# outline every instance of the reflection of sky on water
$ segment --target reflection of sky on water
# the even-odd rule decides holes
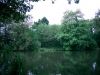
[[[97,63],[95,61],[92,65],[93,69],[94,70],[95,70]]]

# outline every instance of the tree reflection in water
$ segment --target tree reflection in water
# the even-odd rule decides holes
[[[54,74],[54,75],[58,74],[63,75],[71,75],[69,74],[74,75],[92,75],[90,74],[94,71],[90,69],[93,68],[94,70],[97,65],[96,62],[95,62],[97,58],[97,53],[98,55],[97,51],[76,51],[68,52],[60,51],[58,52],[33,52],[19,53],[23,60],[24,64],[23,63],[24,67],[24,75],[26,75],[28,72],[28,75],[50,75]]]

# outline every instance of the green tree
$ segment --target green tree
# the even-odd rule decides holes
[[[22,20],[24,19],[26,15],[25,15],[27,11],[30,11],[33,7],[30,3],[30,2],[31,1],[35,2],[34,1],[38,2],[40,0],[31,0],[29,1],[25,0],[0,0],[0,13],[1,17],[0,15],[0,21],[3,22],[5,20],[9,21],[8,20],[10,21],[13,20],[17,21]],[[9,20],[9,18],[10,18],[10,19]]]
[[[51,27],[49,24],[49,26],[41,24],[41,25],[38,26],[36,30],[37,33],[39,37],[39,41],[41,42],[41,47],[52,47],[50,48],[55,47],[60,47],[60,43],[57,39],[56,34],[58,33],[59,29],[58,30],[59,26],[55,25],[51,25]]]
[[[93,22],[92,28],[94,28],[94,37],[99,47],[100,47],[100,39],[99,41],[100,35],[100,10],[97,10],[99,11],[95,14],[95,18],[93,20],[94,24]]]
[[[49,35],[49,39],[48,44],[50,47],[61,48],[62,48],[62,47],[59,40],[57,39],[57,35],[60,31],[60,29],[59,25],[50,25],[49,30],[48,34],[49,33],[48,37]]]
[[[62,29],[61,27],[62,32],[59,36],[59,40],[60,39],[64,49],[67,50],[96,50],[97,46],[96,42],[95,41],[92,36],[92,34],[89,29],[86,23],[83,21],[81,20],[80,22],[80,18],[79,20],[75,18],[72,18],[76,15],[74,14],[78,14],[79,15],[79,13],[74,13],[73,11],[74,15],[70,15],[70,12],[69,14],[65,15],[63,23],[62,24]],[[82,17],[83,16],[78,16],[77,18],[80,17],[78,18]],[[65,19],[66,16],[68,17],[66,18]],[[66,19],[69,18],[71,19],[69,20],[70,19]],[[70,21],[70,20],[71,20],[71,23]]]
[[[84,18],[83,19],[84,14],[79,10],[77,10],[74,12],[70,10],[69,11],[65,11],[64,13],[63,20],[61,21],[66,22],[71,24],[76,23],[79,21],[83,20]]]
[[[22,50],[26,49],[27,50],[28,45],[31,40],[30,39],[28,36],[28,33],[27,32],[29,31],[28,27],[22,24],[16,24],[16,26],[15,24],[13,29],[14,29],[12,32],[12,38],[14,41],[12,43],[14,51],[15,50]]]
[[[47,24],[48,26],[49,22],[48,19],[45,17],[44,16],[41,20],[42,25],[43,24]]]
[[[11,35],[11,37],[13,41],[11,45],[12,45],[14,51],[15,50],[33,50],[39,47],[39,44],[37,36],[34,30],[31,29],[27,26],[29,25],[22,24],[16,23],[18,24],[12,24],[8,26],[11,27],[12,26],[11,30],[12,29],[13,29]],[[13,27],[13,25],[14,25],[14,26]]]
[[[44,24],[49,25],[49,22],[47,18],[46,17],[42,17],[44,18],[38,20],[38,22],[34,22],[34,25],[31,27],[34,29],[39,25],[43,24],[46,25]]]
[[[42,25],[39,25],[36,29],[37,35],[38,33],[39,40],[41,43],[41,48],[44,44],[48,39],[47,40],[48,31],[49,27],[46,25],[40,24]]]
[[[28,46],[28,50],[36,50],[40,48],[41,46],[41,42],[40,44],[39,38],[35,30],[34,32],[34,29],[29,29],[28,33],[28,37],[29,36],[31,41],[30,42]]]
[[[0,28],[1,27],[5,27],[5,32],[4,30],[5,35],[4,36],[4,41],[6,45],[7,43],[7,39],[9,36],[7,29],[8,26],[6,25],[12,22],[13,20],[15,22],[24,21],[24,19],[29,17],[30,16],[26,15],[26,12],[30,11],[33,7],[30,3],[31,1],[35,2],[33,1],[37,2],[40,0],[28,0],[30,1],[24,0],[0,0],[0,23],[3,23],[2,26],[0,24]]]

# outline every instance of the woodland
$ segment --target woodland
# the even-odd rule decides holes
[[[84,14],[79,10],[74,11],[74,12],[70,10],[66,10],[64,13],[62,21],[60,25],[55,24],[51,25],[50,26],[49,21],[45,16],[37,21],[35,21],[33,25],[30,28],[30,23],[26,22],[30,20],[31,16],[32,15],[26,15],[26,12],[28,12],[32,9],[34,9],[30,2],[37,2],[40,0],[0,0],[0,75],[100,75],[100,25],[100,10],[96,11],[96,13],[93,19],[84,19]],[[75,3],[78,4],[80,0],[75,0]],[[71,0],[68,0],[68,3],[71,4]],[[54,0],[51,0],[52,4],[54,4]]]

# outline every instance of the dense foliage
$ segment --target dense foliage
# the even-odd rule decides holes
[[[67,50],[76,50],[74,51],[81,50],[95,50],[97,47],[97,45],[94,39],[93,38],[92,32],[89,30],[88,22],[86,22],[83,18],[83,13],[82,15],[81,11],[77,10],[76,12],[68,11],[64,13],[64,18],[62,23],[61,32],[59,35],[59,38],[58,38],[63,46],[64,49]]]
[[[36,27],[41,24],[45,24],[48,25],[49,23],[49,22],[46,17],[42,17],[44,18],[38,20],[38,22],[34,22],[34,24],[33,28]]]
[[[1,21],[6,22],[3,20],[9,21],[13,20],[17,21],[22,20],[27,16],[25,15],[27,11],[30,11],[33,7],[30,3],[30,1],[31,1],[35,2],[34,1],[38,2],[39,0],[29,0],[29,1],[27,0],[0,0],[0,16],[1,14],[0,19],[0,23]]]

